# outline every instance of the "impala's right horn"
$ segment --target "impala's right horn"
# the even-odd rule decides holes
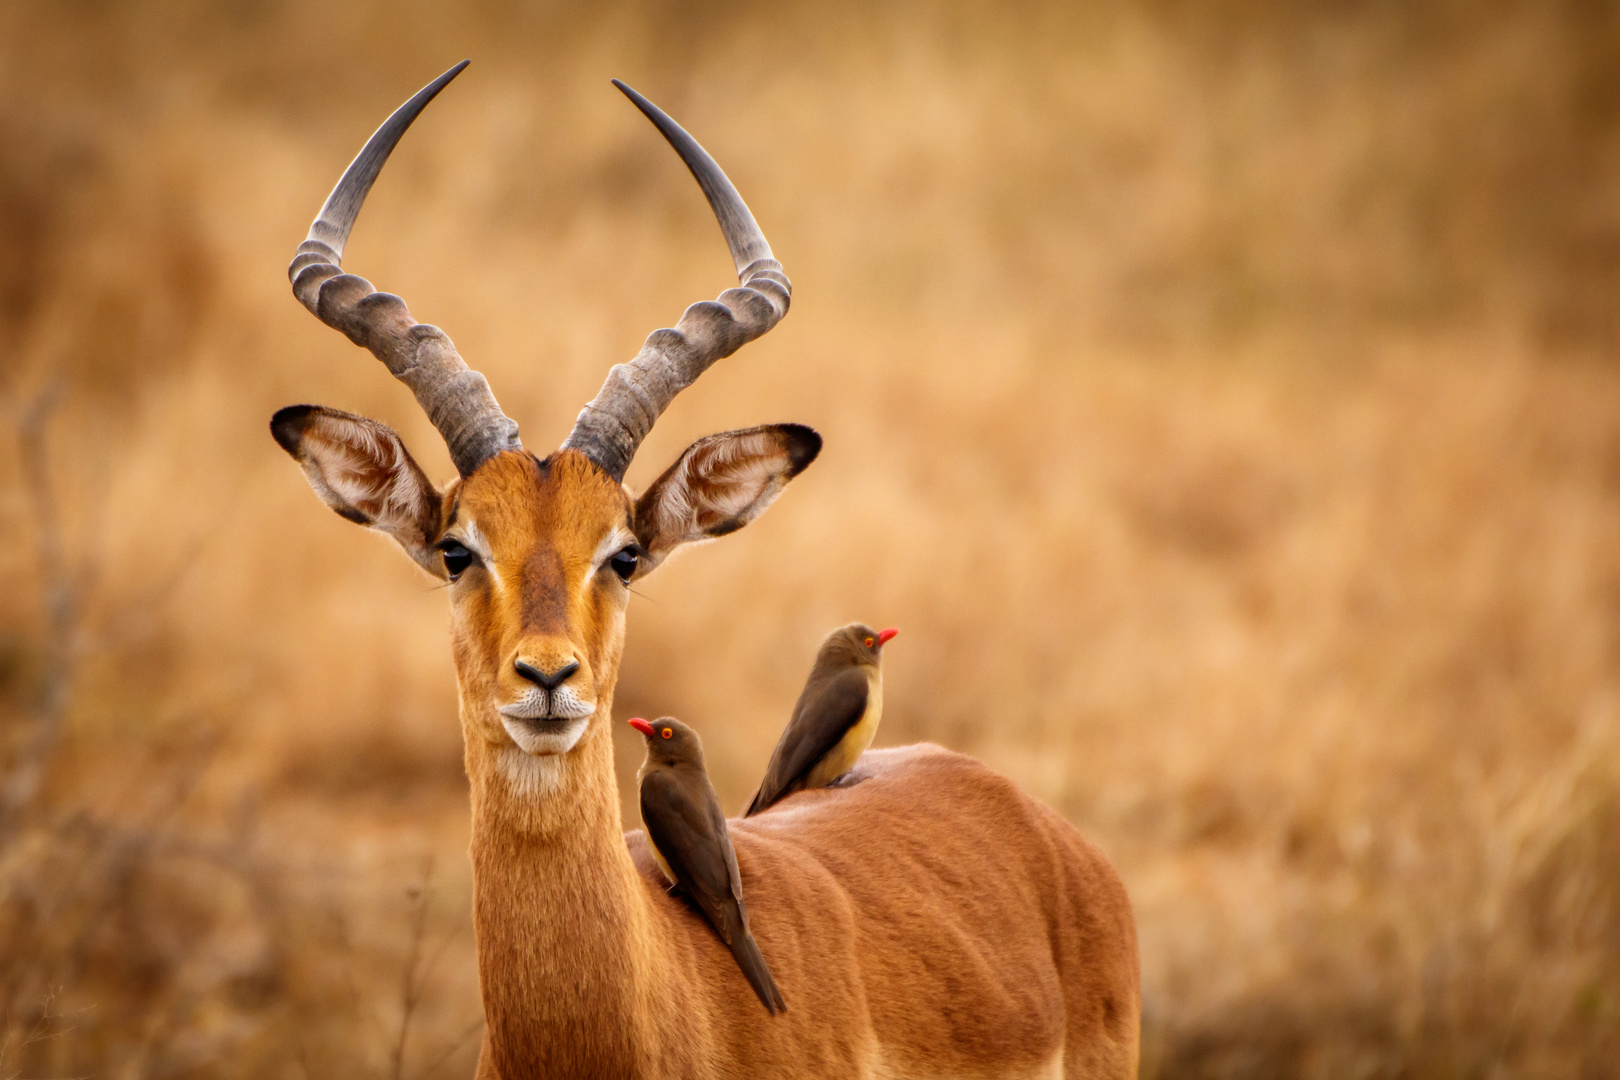
[[[653,104],[617,79],[613,83],[650,119],[685,162],[707,198],[730,248],[741,286],[726,291],[716,300],[691,305],[673,329],[659,329],[649,336],[638,355],[628,363],[615,365],[595,399],[581,412],[563,447],[581,451],[617,481],[621,480],[643,439],[676,395],[697,379],[710,365],[775,327],[790,307],[791,285],[746,205],[715,161],[691,136]]]
[[[484,376],[466,366],[449,338],[436,327],[414,322],[402,298],[375,291],[367,280],[340,270],[344,246],[365,198],[396,144],[426,105],[470,63],[464,60],[426,86],[390,116],[366,143],[329,196],[288,270],[296,297],[325,324],[345,333],[355,344],[368,348],[395,376],[408,385],[445,440],[460,476],[467,477],[484,461],[501,451],[521,449],[516,423],[502,413]]]

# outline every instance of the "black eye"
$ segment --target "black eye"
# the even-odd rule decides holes
[[[622,581],[627,584],[635,572],[639,563],[640,553],[638,548],[633,545],[623,549],[611,557],[609,561],[612,568]]]
[[[461,544],[452,540],[445,540],[439,546],[446,571],[451,580],[455,580],[472,564],[474,557],[470,551]]]

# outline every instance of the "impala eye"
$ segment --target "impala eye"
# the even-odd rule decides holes
[[[621,581],[627,584],[635,572],[639,564],[640,552],[638,546],[632,545],[621,550],[610,558],[609,563]]]
[[[445,540],[438,545],[447,574],[453,582],[473,563],[474,556],[465,546],[453,540]]]

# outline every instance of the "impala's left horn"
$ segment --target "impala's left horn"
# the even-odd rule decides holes
[[[397,110],[372,135],[332,191],[288,269],[295,296],[325,324],[344,333],[353,343],[367,348],[410,389],[445,440],[460,476],[467,477],[492,455],[521,448],[516,423],[502,413],[484,376],[466,365],[447,336],[435,326],[415,323],[401,297],[376,291],[367,280],[340,270],[346,240],[370,189],[399,140],[428,103],[470,63],[464,60],[427,85]]]

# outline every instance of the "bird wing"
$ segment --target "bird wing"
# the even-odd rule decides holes
[[[734,846],[729,835],[729,829],[717,800],[712,809],[715,830],[722,840],[722,847],[726,860],[730,895],[734,900],[742,926],[746,929],[748,924],[746,905],[743,897],[741,879]]]
[[[680,883],[727,945],[733,943],[734,927],[741,925],[741,912],[734,909],[740,899],[740,880],[736,867],[735,855],[717,800],[705,777],[680,777],[677,767],[646,773],[641,786],[641,809],[648,834]]]
[[[817,688],[808,688],[798,705],[774,752],[749,813],[764,809],[779,799],[843,738],[865,713],[869,689],[868,677],[861,668],[851,665],[838,672]]]

